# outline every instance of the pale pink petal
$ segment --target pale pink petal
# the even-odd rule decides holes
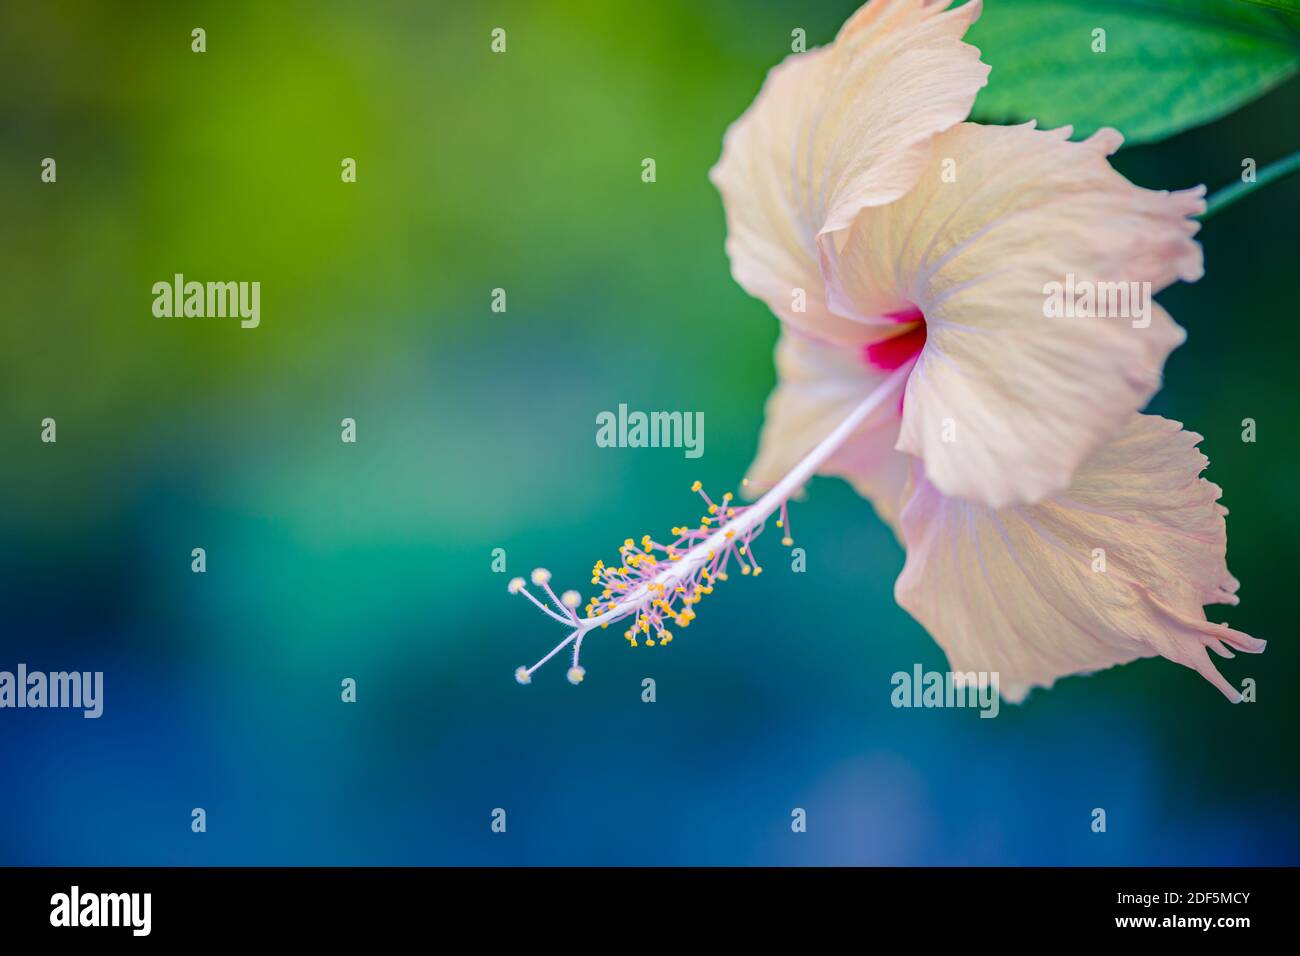
[[[1241,694],[1218,673],[1206,649],[1231,657],[1225,645],[1247,652],[1261,652],[1265,642],[1205,619],[1204,603],[1236,603],[1237,583],[1225,565],[1226,531],[1218,486],[1198,477],[1207,462],[1195,447],[1201,437],[1164,418],[1132,414],[1121,432],[1084,462],[1069,489],[1037,504],[997,510],[944,496],[920,472],[900,518],[908,557],[896,585],[896,600],[929,630],[947,654],[953,671],[998,671],[1002,692],[1017,701],[1033,686],[1050,686],[1058,677],[1091,671],[1159,654],[1198,671],[1235,703]]]
[[[1164,360],[1185,334],[1162,309],[1153,305],[1148,318],[1117,313],[1118,299],[1099,308],[1100,317],[1045,316],[1049,285],[1074,279],[1094,283],[1137,283],[1135,302],[1176,280],[1195,281],[1203,270],[1193,217],[1203,209],[1202,188],[1169,194],[1137,188],[1113,170],[1106,159],[1122,142],[1114,130],[1102,130],[1084,142],[1069,142],[1069,128],[1043,132],[1029,126],[991,127],[963,124],[936,138],[929,166],[913,189],[897,202],[861,213],[842,251],[826,251],[830,308],[862,319],[903,300],[923,312],[927,326],[927,341],[907,386],[899,449],[922,458],[929,478],[941,492],[995,506],[1036,501],[1067,486],[1079,463],[1158,390]]]
[[[858,345],[867,333],[826,310],[817,241],[847,227],[862,207],[887,203],[909,190],[926,164],[933,135],[964,119],[988,74],[975,49],[960,40],[980,12],[979,0],[945,12],[946,4],[909,0],[872,0],[847,22],[833,45],[790,56],[770,72],[755,102],[726,132],[721,159],[709,174],[724,199],[728,227],[727,249],[736,281],[793,326],[829,342]]]
[[[755,496],[782,478],[886,379],[886,374],[862,363],[852,351],[823,345],[797,333],[785,331],[778,343],[775,355],[779,382],[767,401],[764,426],[757,456],[748,473],[747,495]],[[896,401],[865,421],[818,473],[843,477],[871,502],[878,515],[898,533],[897,519],[901,495],[908,476],[907,458],[893,450],[897,439],[899,418]]]

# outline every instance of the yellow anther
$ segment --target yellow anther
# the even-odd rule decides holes
[[[702,489],[702,484],[698,479],[691,486],[691,492],[698,492]]]
[[[724,503],[728,502],[733,499],[734,495],[730,492],[726,492],[723,496],[723,501]]]
[[[741,569],[742,575],[748,575],[751,573],[751,569],[748,565],[744,565]]]
[[[713,515],[717,513],[719,507],[715,504],[709,505],[709,514]]]
[[[787,536],[781,539],[781,544],[788,547],[793,545],[793,539],[789,536]]]

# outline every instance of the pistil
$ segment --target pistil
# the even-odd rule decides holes
[[[602,589],[587,605],[583,617],[574,611],[582,599],[572,590],[558,598],[550,586],[550,572],[540,567],[532,572],[531,580],[555,606],[554,610],[530,592],[522,577],[509,582],[509,593],[522,593],[550,617],[573,629],[560,643],[531,667],[519,667],[514,675],[520,684],[530,684],[533,672],[572,644],[572,662],[567,675],[571,683],[578,684],[586,676],[579,659],[584,638],[593,630],[632,618],[624,636],[631,646],[663,646],[674,640],[667,623],[685,629],[695,617],[693,606],[713,591],[716,582],[728,580],[728,563],[735,561],[743,574],[757,576],[762,570],[753,553],[753,541],[765,530],[767,520],[779,510],[778,527],[783,530],[782,545],[793,546],[787,507],[789,497],[807,482],[865,420],[885,404],[901,387],[912,367],[910,362],[896,369],[786,475],[751,506],[733,505],[730,491],[715,503],[696,481],[692,487],[707,508],[697,527],[674,527],[672,544],[663,544],[646,535],[638,543],[629,537],[620,548],[621,565],[612,569],[599,560],[592,570],[592,583]]]

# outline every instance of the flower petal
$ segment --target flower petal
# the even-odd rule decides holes
[[[824,345],[787,330],[778,342],[776,352],[778,384],[768,399],[758,455],[748,471],[746,494],[753,497],[780,480],[887,378],[887,373],[875,369],[856,359],[852,351]],[[908,459],[894,450],[900,420],[896,400],[865,421],[818,473],[843,477],[871,502],[878,515],[899,534],[897,519],[903,490],[908,476]]]
[[[952,10],[925,0],[872,0],[849,19],[832,45],[791,56],[771,71],[754,103],[727,131],[720,160],[709,175],[723,196],[728,228],[727,248],[735,281],[792,325],[825,341],[856,345],[865,340],[864,330],[826,310],[818,249],[819,237],[829,237],[848,226],[861,208],[890,202],[909,190],[926,165],[933,136],[965,118],[988,73],[976,50],[959,39],[981,11],[979,0]],[[796,301],[796,290],[802,290],[807,304]]]
[[[997,671],[1004,695],[1018,701],[1033,686],[1049,686],[1058,678],[1158,654],[1196,670],[1236,703],[1241,695],[1215,669],[1206,648],[1231,657],[1224,644],[1249,653],[1263,651],[1264,642],[1206,619],[1202,604],[1236,602],[1237,582],[1225,567],[1226,531],[1218,486],[1198,477],[1207,462],[1195,447],[1201,437],[1164,418],[1133,414],[1117,436],[1085,461],[1068,491],[1035,505],[998,510],[944,496],[921,474],[900,518],[908,556],[895,588],[897,601],[924,625],[945,650],[954,671]]]
[[[861,317],[903,300],[921,310],[927,323],[927,344],[908,383],[899,449],[923,458],[928,477],[942,493],[998,507],[1036,501],[1067,486],[1077,466],[1158,389],[1164,360],[1185,334],[1149,297],[1177,279],[1195,281],[1202,273],[1201,250],[1192,238],[1199,225],[1188,218],[1203,210],[1202,188],[1169,194],[1135,187],[1112,169],[1107,159],[1122,140],[1113,130],[1102,130],[1084,142],[1069,142],[1069,131],[963,124],[937,137],[930,165],[914,189],[897,202],[860,214],[842,251],[827,254],[829,307],[846,315]],[[1093,317],[1049,317],[1051,283],[1074,289],[1098,292]]]

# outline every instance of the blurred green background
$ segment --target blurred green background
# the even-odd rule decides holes
[[[0,8],[0,254],[6,310],[0,364],[0,667],[105,670],[106,713],[0,712],[0,862],[29,864],[268,863],[1298,863],[1293,551],[1298,535],[1295,263],[1300,256],[1300,178],[1267,189],[1205,225],[1206,278],[1161,296],[1190,338],[1172,357],[1153,409],[1198,431],[1229,510],[1229,566],[1243,583],[1232,625],[1271,642],[1266,654],[1224,663],[1229,680],[1257,679],[1259,702],[1234,708],[1195,673],[1159,659],[1064,682],[987,721],[970,712],[892,710],[889,675],[916,662],[942,670],[943,654],[891,598],[903,553],[869,507],[840,482],[819,480],[792,516],[809,564],[722,586],[670,648],[629,650],[614,629],[586,644],[587,682],[575,690],[553,663],[522,689],[511,675],[563,636],[490,572],[492,548],[506,548],[510,575],[544,563],[561,586],[590,591],[588,569],[628,535],[662,531],[695,514],[689,482],[731,488],[751,458],[772,378],[776,320],[729,278],[721,202],[706,178],[723,136],[802,26],[811,45],[829,41],[856,4],[707,3],[54,3]],[[1234,182],[1247,155],[1262,165],[1299,147],[1300,87],[1295,79],[1224,120],[1118,155],[1116,165],[1139,184],[1163,189]],[[706,453],[595,447],[595,413],[618,407],[703,410]],[[190,278],[261,281],[263,321],[153,318],[151,285],[180,271]],[[508,834],[488,832],[493,807],[509,810]],[[358,703],[339,703],[341,678],[358,680]],[[209,833],[190,833],[191,808],[208,810]],[[789,832],[794,806],[808,809],[808,834]],[[1108,809],[1108,833],[1090,833],[1092,807]],[[489,52],[492,28],[508,30],[508,53]],[[357,420],[358,443],[339,442],[341,418]],[[58,420],[58,444],[38,440],[45,416]],[[207,548],[208,573],[190,573],[193,547]],[[38,179],[45,156],[58,160],[57,185]],[[357,159],[358,183],[340,182],[342,158]],[[1258,443],[1240,441],[1242,418],[1258,420]],[[192,28],[207,29],[207,53],[190,52]],[[641,703],[642,678],[657,679],[658,702]],[[641,182],[642,158],[656,159],[657,183]],[[507,289],[507,313],[488,308],[496,287]]]

